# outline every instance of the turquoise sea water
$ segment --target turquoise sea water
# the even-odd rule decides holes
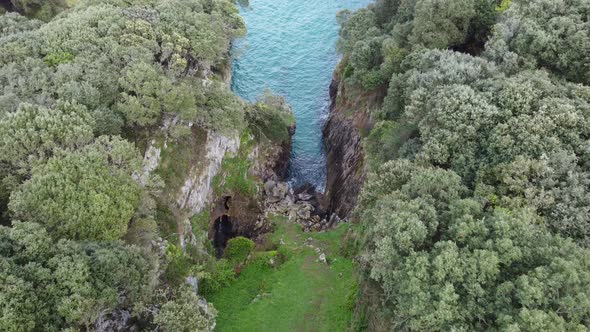
[[[329,87],[334,69],[339,58],[335,48],[339,29],[336,19],[337,12],[344,9],[354,10],[366,6],[371,0],[251,0],[249,5],[241,8],[241,14],[245,21],[248,31],[247,36],[234,44],[234,55],[232,88],[238,95],[247,100],[253,101],[267,89],[276,94],[283,95],[291,106],[297,121],[297,130],[293,140],[289,181],[295,186],[308,182],[313,184],[320,190],[324,189],[326,177],[326,168],[321,129],[329,109]]]

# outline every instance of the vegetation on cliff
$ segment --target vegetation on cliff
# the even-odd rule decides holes
[[[249,125],[270,140],[284,140],[290,124],[283,106],[264,102],[248,105],[232,94],[224,80],[228,64],[231,39],[244,34],[245,28],[233,2],[224,0],[106,0],[54,1],[18,0],[0,19],[0,219],[0,331],[108,330],[114,326],[125,329],[134,324],[144,329],[172,331],[213,330],[217,311],[196,294],[189,277],[203,273],[203,253],[197,253],[179,241],[175,210],[162,208],[161,199],[183,185],[183,171],[176,167],[205,157],[203,136],[210,132],[239,136]],[[141,156],[151,142],[159,143],[165,133],[174,151],[164,151],[164,165],[146,165]],[[164,134],[160,128],[172,123]],[[186,149],[198,144],[202,149]]]
[[[356,214],[363,229],[359,237],[362,280],[355,325],[358,329],[423,331],[472,330],[548,331],[585,330],[590,324],[590,266],[588,246],[590,242],[588,140],[590,93],[588,77],[590,35],[587,1],[486,1],[380,0],[366,9],[340,15],[342,26],[339,48],[344,54],[340,72],[349,94],[387,88],[387,94],[380,108],[369,114],[376,124],[364,141],[370,170]]]

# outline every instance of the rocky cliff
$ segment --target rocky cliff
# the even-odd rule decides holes
[[[369,132],[373,125],[373,121],[371,117],[371,110],[381,105],[386,89],[381,89],[367,93],[359,93],[348,89],[344,81],[340,76],[340,69],[337,68],[330,87],[330,95],[331,101],[330,114],[323,130],[324,142],[327,154],[327,181],[325,194],[328,208],[328,214],[336,213],[340,218],[349,218],[354,209],[366,175],[365,158],[362,142],[363,134]]]
[[[364,180],[364,168],[363,164],[364,156],[362,148],[360,135],[352,120],[344,113],[342,108],[337,107],[337,96],[340,91],[339,86],[339,82],[335,78],[330,87],[330,94],[332,102],[330,110],[330,114],[323,131],[324,139],[327,155],[327,172],[326,199],[328,203],[328,211],[331,213],[336,213],[340,218],[347,218],[355,206],[358,194]]]

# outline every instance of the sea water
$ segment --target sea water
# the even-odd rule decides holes
[[[339,59],[339,55],[335,49],[340,26],[336,23],[336,14],[343,9],[355,10],[365,6],[372,1],[366,0],[251,0],[248,5],[242,5],[240,11],[248,30],[246,37],[234,43],[232,90],[246,100],[253,101],[267,89],[276,94],[284,96],[292,108],[297,122],[297,130],[293,140],[289,177],[289,181],[294,187],[308,182],[314,185],[319,192],[324,190],[326,179],[326,160],[321,131],[329,110],[329,87],[334,69]]]

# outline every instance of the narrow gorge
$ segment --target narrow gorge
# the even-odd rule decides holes
[[[270,331],[589,331],[590,321],[590,0],[1,0],[0,5],[0,332],[62,331],[247,332]]]
[[[291,107],[295,116],[297,128],[293,141],[287,182],[295,189],[307,184],[321,194],[321,215],[329,217],[333,212],[341,218],[347,217],[353,208],[362,180],[362,158],[358,128],[343,124],[340,115],[330,115],[330,111],[335,109],[334,114],[342,114],[341,107],[336,107],[335,92],[331,83],[334,71],[339,60],[336,44],[340,27],[336,20],[336,15],[339,11],[360,9],[372,1],[367,0],[325,1],[319,3],[312,1],[287,2],[283,1],[254,0],[241,8],[241,14],[248,28],[247,36],[235,43],[233,50],[234,58],[232,81],[232,88],[240,97],[253,101],[267,90],[283,96]]]

